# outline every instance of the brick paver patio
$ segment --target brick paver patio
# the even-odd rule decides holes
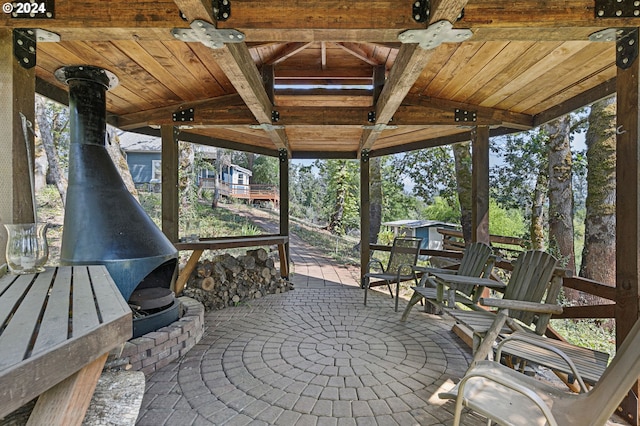
[[[400,313],[393,312],[393,300],[387,295],[373,291],[367,307],[363,306],[363,294],[350,270],[336,266],[300,242],[292,241],[292,260],[295,265],[294,290],[283,294],[272,295],[223,310],[207,313],[205,336],[186,356],[158,371],[149,378],[138,425],[436,425],[452,423],[453,402],[442,402],[436,395],[440,390],[452,386],[452,380],[461,377],[468,365],[470,354],[450,331],[452,322],[414,310],[406,323],[399,322]],[[480,417],[465,416],[465,425],[487,424]]]

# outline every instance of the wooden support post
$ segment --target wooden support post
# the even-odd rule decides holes
[[[275,99],[274,93],[275,79],[274,66],[269,64],[262,65],[261,73],[264,86],[268,97],[272,104],[274,104],[274,97]]]
[[[279,163],[280,167],[279,171],[280,185],[280,236],[289,236],[289,162],[287,149],[279,149]],[[284,257],[288,263],[290,258],[290,246],[288,241],[285,245]],[[281,271],[289,271],[290,269],[288,264],[287,265],[280,265]],[[283,257],[281,253],[281,259]]]
[[[479,242],[490,243],[489,226],[489,130],[488,126],[478,126],[475,130],[472,145],[472,197],[473,201],[472,210],[472,242]]]
[[[369,150],[362,150],[360,158],[360,196],[361,200],[360,211],[361,245],[361,281],[366,273],[369,271],[366,270],[370,259],[370,243],[371,239],[370,232],[370,175]]]
[[[640,142],[640,83],[639,78],[640,70],[639,61],[637,57],[627,69],[618,68],[616,82],[617,90],[616,181],[616,302],[615,309],[616,331],[616,345],[619,346],[640,316],[640,189]],[[640,383],[636,382],[621,405],[620,415],[633,425],[639,425],[638,412],[638,395]]]
[[[35,67],[24,69],[14,55],[13,40],[13,32],[11,28],[0,28],[0,100],[0,150],[3,154],[0,158],[0,211],[0,223],[29,223],[34,221],[27,152],[20,113],[24,115],[31,124],[35,122],[35,105],[34,101],[35,91]],[[6,241],[7,237],[3,226],[0,226],[0,264],[4,263]],[[33,165],[34,143],[33,132],[27,131]]]
[[[178,241],[179,229],[179,211],[178,204],[179,200],[178,185],[178,152],[177,127],[165,125],[161,127],[162,151],[161,150],[162,183],[162,231],[169,240],[174,243]]]
[[[58,384],[40,396],[29,418],[27,425],[81,425],[108,355],[104,354],[73,375]]]

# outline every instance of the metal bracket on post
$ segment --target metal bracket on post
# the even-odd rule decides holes
[[[179,28],[172,29],[172,35],[177,39],[186,42],[199,42],[208,47],[214,49],[219,49],[223,47],[225,43],[240,43],[245,40],[245,36],[242,32],[232,29],[217,29],[214,25],[202,20],[194,20],[190,25],[191,29]]]
[[[419,23],[428,22],[430,15],[430,0],[416,0],[412,2],[412,16],[415,21]]]
[[[380,132],[384,130],[389,130],[396,129],[399,127],[396,125],[390,125],[382,123],[377,123],[379,124],[369,125],[364,125],[361,127],[365,130],[369,130],[378,131]]]
[[[26,69],[33,68],[36,64],[36,32],[34,29],[20,28],[15,28],[13,31],[13,49],[14,55],[22,67]]]
[[[287,149],[283,148],[281,148],[278,150],[278,154],[280,162],[283,163],[287,161],[288,159],[288,153]]]
[[[456,108],[454,111],[454,121],[457,122],[476,122],[477,120],[477,111],[473,111],[463,110]]]
[[[274,110],[271,113],[271,120],[273,123],[277,123],[279,121],[280,117],[280,115],[278,111]]]
[[[217,21],[226,21],[230,17],[231,11],[231,7],[230,0],[212,0],[213,10]]]
[[[399,41],[403,43],[419,43],[421,48],[427,50],[435,48],[441,44],[447,42],[462,42],[471,38],[473,34],[471,30],[465,29],[453,29],[453,24],[446,20],[442,20],[430,25],[425,29],[406,30],[398,35]]]
[[[591,34],[588,39],[593,42],[616,42],[616,65],[623,69],[629,68],[638,55],[638,50],[639,36],[637,28],[609,28]]]
[[[188,108],[188,109],[177,111],[172,114],[172,118],[173,122],[193,122],[195,117],[195,112],[194,108]]]
[[[637,58],[638,56],[638,45],[639,39],[638,28],[631,29],[622,29],[616,43],[616,63],[619,68],[624,69],[628,69]]]
[[[376,117],[376,112],[374,111],[369,111],[367,115],[367,121],[371,123],[375,123]]]
[[[636,18],[640,17],[640,3],[636,0],[595,0],[595,6],[594,10],[596,18]]]
[[[370,158],[370,150],[368,149],[365,149],[361,150],[361,155],[360,157],[362,162],[364,163],[368,163]]]

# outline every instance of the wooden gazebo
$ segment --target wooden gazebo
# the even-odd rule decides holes
[[[474,239],[488,240],[488,137],[534,127],[617,92],[617,282],[614,298],[619,343],[640,316],[640,155],[638,28],[640,24],[640,7],[632,0],[570,0],[564,1],[444,0],[252,1],[248,0],[68,1],[43,0],[39,2],[5,2],[0,19],[0,143],[0,221],[8,223],[31,222],[30,193],[20,112],[34,122],[34,92],[66,104],[68,88],[54,77],[54,70],[67,65],[94,65],[113,72],[120,83],[107,93],[108,122],[122,129],[163,136],[163,231],[174,242],[177,238],[177,138],[197,143],[277,156],[281,166],[281,211],[287,212],[288,160],[298,158],[347,158],[361,160],[363,241],[368,241],[369,157],[471,140],[473,144],[474,214]],[[624,408],[638,425],[638,402],[632,393]],[[288,217],[282,214],[280,233],[288,236]],[[362,244],[362,260],[369,257],[369,246]]]

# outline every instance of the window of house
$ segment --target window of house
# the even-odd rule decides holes
[[[161,182],[161,160],[152,160],[151,181],[154,182]]]

